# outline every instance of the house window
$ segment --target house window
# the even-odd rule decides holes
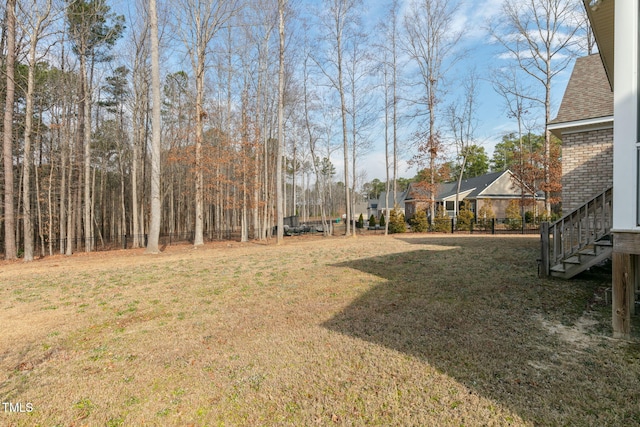
[[[455,202],[453,201],[446,201],[446,210],[448,211],[452,211],[454,210]]]

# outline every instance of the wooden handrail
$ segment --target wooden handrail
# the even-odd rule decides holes
[[[572,256],[582,249],[609,234],[612,222],[612,188],[609,188],[591,199],[584,204],[553,223],[543,223],[541,227],[541,271],[544,276],[549,276],[551,267]]]

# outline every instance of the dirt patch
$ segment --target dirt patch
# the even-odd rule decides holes
[[[567,326],[560,323],[553,323],[548,321],[541,317],[538,318],[543,328],[551,334],[557,335],[559,339],[566,343],[573,345],[578,349],[583,349],[591,347],[601,340],[602,336],[594,337],[594,329],[600,322],[587,314],[583,314],[572,326]]]

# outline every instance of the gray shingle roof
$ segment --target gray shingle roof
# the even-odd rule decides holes
[[[554,124],[571,122],[581,120],[613,116],[613,93],[609,85],[604,67],[598,54],[578,58],[575,63],[574,68],[566,89],[557,117],[548,124]]]
[[[379,199],[377,199],[377,209],[386,209],[386,192],[382,191],[380,194]],[[396,192],[396,203],[403,207],[404,202],[407,192],[405,191],[403,192]],[[389,208],[393,208],[393,191],[389,195]]]
[[[506,172],[502,171],[499,171],[464,180],[462,179],[460,191],[465,192],[469,190],[474,190],[466,197],[471,198],[475,197],[487,187],[495,181]],[[442,199],[455,196],[457,188],[457,182],[450,183],[447,183],[440,187],[437,198]]]
[[[487,187],[494,182],[506,172],[504,171],[497,172],[494,172],[468,179],[462,180],[460,190],[461,194],[470,190],[474,190],[466,197],[475,197]],[[455,196],[457,188],[457,181],[454,182],[442,183],[438,185],[438,193],[435,200],[441,200],[453,196]],[[407,200],[418,199],[423,199],[428,197],[428,193],[423,187],[417,186],[412,183],[408,191]]]

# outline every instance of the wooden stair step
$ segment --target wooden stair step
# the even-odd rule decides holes
[[[581,262],[578,256],[572,256],[568,258],[564,260],[563,259],[563,263],[580,265],[581,263]]]
[[[579,252],[577,252],[581,255],[593,256],[597,255],[595,249],[596,248],[587,248],[585,249],[584,249]]]

